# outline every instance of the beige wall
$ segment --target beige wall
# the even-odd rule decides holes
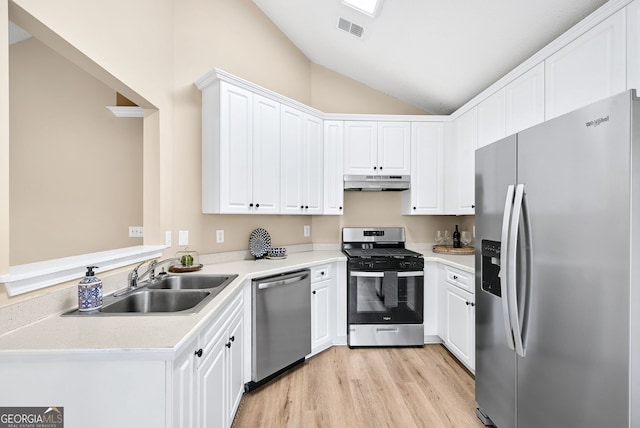
[[[142,238],[128,238],[128,226],[142,226],[142,118],[116,118],[105,106],[115,104],[116,95],[113,90],[53,51],[34,37],[10,47],[10,234],[10,264],[15,265],[142,244]]]
[[[9,226],[9,173],[10,169],[9,156],[9,99],[5,96],[0,96],[0,273],[5,273],[8,271],[10,254],[9,247],[9,239],[10,235]],[[0,94],[9,94],[9,72],[8,49],[8,5],[7,0],[0,0]]]
[[[165,252],[170,255],[177,251],[178,230],[190,230],[190,248],[205,253],[247,249],[248,234],[256,227],[263,227],[270,231],[274,245],[288,245],[310,242],[340,242],[340,227],[367,224],[402,225],[407,227],[410,242],[431,242],[434,229],[469,219],[446,217],[409,217],[400,215],[400,193],[348,193],[345,198],[345,215],[340,217],[280,216],[234,216],[201,214],[200,111],[201,95],[192,83],[213,68],[217,67],[296,100],[328,112],[415,114],[416,109],[310,62],[261,12],[251,0],[156,0],[84,2],[73,0],[14,0],[10,6],[11,18],[68,57],[72,58],[93,75],[130,99],[150,109],[144,119],[144,209],[145,243],[163,243],[165,230],[172,231],[174,247]],[[225,229],[225,244],[215,244],[216,229]],[[303,238],[304,224],[312,224],[312,238]]]
[[[386,94],[376,91],[365,85],[346,77],[320,65],[311,63],[311,106],[328,113],[362,114],[391,114],[424,115],[426,112],[402,102]]]

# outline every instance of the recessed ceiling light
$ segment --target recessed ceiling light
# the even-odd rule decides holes
[[[381,8],[383,0],[342,0],[342,3],[354,9],[371,17],[375,18],[378,14]]]

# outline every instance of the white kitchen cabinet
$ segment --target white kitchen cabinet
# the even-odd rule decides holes
[[[281,214],[321,214],[323,205],[323,120],[288,106],[283,105],[281,111]]]
[[[278,103],[222,81],[203,89],[202,104],[202,213],[217,213],[240,214],[257,213],[270,214],[279,213],[279,145],[280,107]]]
[[[457,117],[452,126],[452,131],[446,144],[445,153],[445,160],[447,172],[445,182],[445,213],[459,215],[474,214],[475,210],[475,152],[477,145],[477,106]]]
[[[640,90],[640,0],[635,0],[626,7],[626,17],[627,43],[626,47],[627,69],[627,89],[636,89]]]
[[[547,120],[625,90],[626,86],[626,27],[625,10],[620,10],[545,60],[546,87],[545,92],[545,114]]]
[[[312,332],[311,355],[314,355],[332,346],[335,332],[336,319],[337,315],[335,311],[336,306],[335,297],[336,282],[335,275],[335,265],[331,264],[311,268],[311,324]]]
[[[506,115],[505,111],[506,107],[505,89],[502,88],[479,104],[477,108],[477,128],[478,126],[477,148],[481,148],[506,136]]]
[[[174,427],[230,427],[244,391],[243,374],[244,342],[244,311],[242,293],[238,292],[233,300],[203,331],[193,343],[187,346],[185,351],[173,364],[173,415]]]
[[[444,213],[444,181],[445,177],[444,168],[444,127],[442,123],[434,122],[412,122],[411,127],[411,189],[402,192],[402,215],[431,215]]]
[[[343,175],[344,167],[344,125],[343,121],[336,121],[328,120],[324,122],[324,195],[323,214],[343,215],[344,187]]]
[[[452,285],[448,285],[446,289],[446,329],[446,346],[454,355],[472,371],[475,369],[475,296]]]
[[[410,157],[411,153],[410,122],[347,121],[346,121],[344,125],[345,150],[344,157],[344,174],[353,175],[409,175],[411,171]]]
[[[510,135],[528,128],[544,121],[544,89],[545,85],[544,78],[544,63],[541,62],[505,87],[506,103],[505,136]]]
[[[475,304],[474,275],[446,265],[439,264],[438,269],[438,332],[445,346],[471,371],[475,371]]]

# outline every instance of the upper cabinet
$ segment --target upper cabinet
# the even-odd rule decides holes
[[[505,88],[505,137],[540,123],[544,121],[544,63],[540,63],[526,72],[507,85]]]
[[[410,144],[410,137],[411,127],[410,122],[347,121],[345,121],[344,126],[345,153],[344,158],[344,174],[352,175],[407,175],[411,174],[410,155],[411,151]]]
[[[343,121],[328,120],[324,122],[324,208],[323,210],[324,214],[343,215],[344,185],[343,177],[344,163],[344,125]]]
[[[461,115],[453,122],[446,149],[445,159],[447,171],[445,185],[445,214],[474,214],[475,210],[475,151],[477,147],[478,135],[478,123],[477,106]]]
[[[506,136],[506,129],[505,122],[506,118],[505,109],[505,89],[503,88],[494,94],[480,103],[477,108],[478,134],[477,148],[483,147]]]
[[[281,115],[281,178],[280,182],[282,214],[321,214],[323,203],[322,185],[323,169],[323,120],[288,106],[282,106]]]
[[[402,214],[407,215],[421,215],[444,214],[444,127],[443,123],[433,122],[413,122],[411,126],[411,189],[402,193]]]
[[[279,181],[279,169],[266,169],[264,165],[279,165],[279,134],[280,104],[221,81],[205,89],[202,110],[203,119],[202,168],[202,213],[226,213],[243,214],[252,212],[270,214],[279,212],[279,194],[277,190]]]
[[[626,87],[626,45],[625,10],[620,10],[546,59],[545,64],[546,87],[545,94],[545,105],[546,119],[550,119],[609,96],[624,91]]]
[[[627,33],[627,83],[626,89],[636,89],[640,90],[640,0],[635,0],[626,7]]]

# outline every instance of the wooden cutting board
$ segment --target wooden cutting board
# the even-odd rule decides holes
[[[455,248],[451,245],[435,245],[432,249],[434,253],[437,253],[453,255],[472,255],[476,252],[474,247],[469,247]]]

